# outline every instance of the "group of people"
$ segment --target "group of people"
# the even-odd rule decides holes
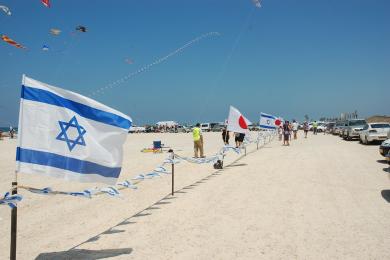
[[[9,136],[11,139],[15,138],[16,131],[15,130],[12,126],[10,126],[9,135]],[[0,140],[4,139],[3,138],[3,132],[0,128]]]
[[[234,133],[235,141],[236,148],[239,148],[242,144],[244,140],[245,136],[245,134],[243,133]],[[225,126],[222,131],[222,138],[225,145],[229,145],[230,133]]]
[[[292,121],[294,122],[286,121],[282,124],[284,125],[279,126],[278,132],[279,136],[279,140],[282,141],[283,139],[283,145],[289,146],[292,138],[292,134],[294,139],[297,139],[297,134],[299,126],[299,123],[294,120]]]
[[[202,131],[199,123],[197,123],[192,132],[193,133],[194,149],[194,157],[197,158],[204,158],[204,144]],[[240,147],[244,141],[245,135],[244,133],[234,133],[235,141],[236,148]],[[229,145],[230,133],[225,126],[222,131],[222,138],[225,145]]]
[[[292,137],[291,136],[293,133],[293,138],[297,140],[297,133],[299,128],[299,124],[294,119],[293,122],[286,121],[282,124],[284,125],[279,126],[278,132],[279,134],[279,140],[282,141],[283,139],[283,145],[285,145],[289,146]],[[307,138],[307,135],[310,129],[310,125],[309,124],[306,120],[303,124],[304,136],[304,138]],[[316,121],[313,124],[313,133],[317,135],[317,129],[318,125]]]

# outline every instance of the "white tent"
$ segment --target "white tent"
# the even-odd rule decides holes
[[[157,122],[156,125],[159,126],[173,127],[178,125],[179,124],[175,121],[159,121],[161,122]]]

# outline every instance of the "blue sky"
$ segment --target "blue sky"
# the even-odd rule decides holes
[[[0,4],[8,6],[12,12],[12,16],[0,15],[0,32],[26,46],[28,50],[21,50],[0,41],[1,68],[0,73],[0,126],[6,121],[16,125],[17,119],[21,77],[23,73],[35,79],[86,95],[131,73],[180,47],[197,36],[214,31],[219,32],[220,36],[203,39],[182,52],[94,98],[131,116],[135,124],[154,123],[160,120],[175,120],[181,122],[191,122],[222,121],[227,117],[229,105],[234,105],[252,121],[258,121],[260,111],[282,116],[287,119],[303,119],[305,113],[314,119],[324,116],[334,116],[357,109],[361,117],[376,114],[390,114],[389,90],[390,72],[390,0],[360,0],[263,0],[261,9],[256,9],[250,0],[199,0],[195,1],[175,0],[162,0],[139,1],[121,0],[111,1],[53,0],[51,9],[43,7],[39,0],[1,0]],[[88,29],[87,33],[74,33],[76,25],[85,25]],[[57,37],[49,35],[50,28],[62,29],[62,34]],[[47,52],[41,51],[42,44],[47,44],[51,49]],[[125,63],[126,58],[133,60],[133,64]]]

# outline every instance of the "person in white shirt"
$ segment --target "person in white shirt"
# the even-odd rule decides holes
[[[293,119],[292,127],[294,138],[295,139],[297,139],[298,126],[299,126],[298,122],[297,122],[294,120]]]

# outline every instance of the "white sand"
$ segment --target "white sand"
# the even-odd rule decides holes
[[[89,259],[93,259],[114,256],[118,259],[390,259],[390,205],[381,195],[382,190],[390,190],[389,174],[383,170],[387,165],[376,161],[382,159],[376,146],[363,146],[353,142],[345,142],[334,136],[310,135],[308,140],[301,138],[289,147],[283,147],[277,140],[256,152],[255,144],[248,148],[248,155],[219,172],[215,172],[210,165],[197,165],[182,163],[176,166],[176,190],[180,190],[173,198],[168,196],[172,179],[168,176],[146,181],[138,185],[138,190],[122,190],[123,198],[119,199],[103,196],[91,199],[62,196],[46,196],[34,194],[21,190],[25,198],[19,205],[18,240],[18,259]],[[167,154],[147,154],[139,152],[142,148],[150,146],[153,140],[161,140],[182,155],[192,156],[191,134],[131,134],[126,144],[124,165],[120,180],[128,179],[140,173],[145,173],[154,168],[165,158]],[[0,166],[2,170],[0,177],[0,192],[8,190],[13,177],[16,140],[0,141]],[[19,183],[41,188],[50,187],[60,190],[77,191],[91,187],[95,184],[81,184],[20,174]],[[1,232],[0,259],[7,259],[9,254],[10,210],[2,206],[0,210],[0,228]],[[206,155],[216,152],[221,145],[220,133],[206,133]],[[225,165],[231,163],[240,157],[230,152]],[[75,250],[67,251],[76,246]]]

